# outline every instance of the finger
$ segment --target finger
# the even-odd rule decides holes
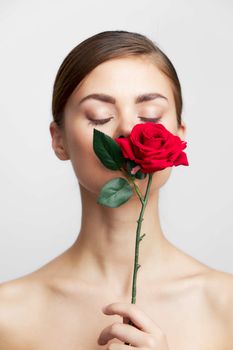
[[[136,350],[134,349],[141,350],[146,350],[149,348],[141,347],[135,347],[131,345],[131,346],[121,344],[117,343],[111,343],[111,345],[110,349],[113,350]]]
[[[136,305],[132,303],[131,304],[127,303],[123,303],[117,302],[118,303],[113,303],[106,306],[103,311],[105,314],[110,315],[118,314],[124,318],[126,318],[130,319],[137,328],[142,331],[156,335],[157,334],[159,335],[162,331],[160,327],[143,311]]]
[[[119,323],[113,323],[113,324],[105,328],[101,333],[98,339],[98,343],[99,345],[103,345],[107,344],[110,340],[115,338],[123,342],[126,342],[134,346],[140,347],[141,345],[143,348],[143,345],[148,344],[148,340],[150,336],[146,333],[137,329],[131,325]]]

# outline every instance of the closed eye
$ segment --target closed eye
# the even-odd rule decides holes
[[[109,118],[100,120],[95,120],[88,118],[90,121],[88,124],[95,125],[101,125],[106,123],[113,118]]]
[[[141,119],[147,121],[156,122],[160,120],[162,118],[160,117],[153,118],[139,117]]]
[[[90,121],[88,124],[95,125],[102,125],[106,123],[112,119],[112,117],[110,118],[99,120],[95,120],[88,118]],[[138,117],[144,121],[157,122],[162,118],[160,117],[154,118]]]

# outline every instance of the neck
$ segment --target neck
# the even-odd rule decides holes
[[[109,208],[96,203],[97,197],[80,185],[80,191],[82,203],[82,215],[81,228],[77,239],[71,248],[72,265],[75,272],[76,267],[84,280],[99,285],[109,287],[115,294],[122,295],[131,295],[134,262],[137,222],[141,209],[141,202],[135,193],[126,203],[117,208]],[[168,267],[168,259],[171,245],[164,236],[160,224],[158,210],[158,191],[153,191],[150,194],[144,214],[140,235],[146,234],[139,245],[139,257],[138,262],[141,266],[137,275],[137,280],[141,285],[146,281],[161,277],[166,275]]]

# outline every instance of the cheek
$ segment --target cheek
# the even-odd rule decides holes
[[[155,191],[158,189],[159,189],[166,183],[170,176],[172,169],[172,167],[168,167],[160,171],[155,172],[152,179],[151,187],[150,191]],[[144,180],[140,180],[136,179],[135,181],[143,195],[145,195],[146,191],[147,184],[148,180],[148,174],[147,176]]]
[[[171,119],[173,120],[168,120],[164,121],[163,125],[164,125],[167,130],[175,135],[177,135],[178,132],[177,123],[175,119]]]
[[[92,140],[89,136],[88,139],[82,139],[78,142],[73,140],[72,145],[70,145],[70,157],[73,169],[75,173],[77,179],[80,184],[90,192],[98,194],[105,183],[113,178],[122,176],[122,173],[119,171],[112,171],[104,166],[96,155],[93,149]]]
[[[96,171],[97,162],[95,156],[95,155],[89,145],[90,144],[84,143],[79,143],[81,142],[74,144],[72,148],[72,153],[70,158],[71,160],[74,171],[78,180],[81,181],[86,178],[89,179],[91,174],[92,174],[92,178]]]
[[[177,118],[175,108],[171,107],[173,108],[169,109],[166,113],[165,112],[161,120],[161,125],[162,123],[167,130],[175,135],[177,135],[178,131]]]
[[[155,173],[153,177],[154,177],[153,180],[154,180],[152,184],[153,184],[153,188],[160,188],[166,183],[170,176],[172,169],[172,167],[169,167]]]

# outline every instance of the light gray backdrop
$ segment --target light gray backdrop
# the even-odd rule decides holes
[[[0,232],[0,282],[17,278],[40,267],[68,248],[74,241],[79,231],[81,210],[79,188],[70,161],[60,161],[52,150],[50,132],[52,87],[56,73],[63,59],[73,47],[91,35],[107,30],[124,30],[135,31],[146,35],[158,44],[171,59],[178,73],[183,90],[184,105],[183,118],[187,125],[187,151],[190,167],[173,167],[172,174],[166,185],[161,189],[160,200],[161,223],[168,239],[187,253],[210,266],[223,271],[233,273],[233,256],[232,252],[233,238],[233,156],[233,115],[232,111],[233,81],[233,1],[227,0],[125,1],[90,1],[0,0],[0,7],[0,154],[0,205],[1,209]]]

